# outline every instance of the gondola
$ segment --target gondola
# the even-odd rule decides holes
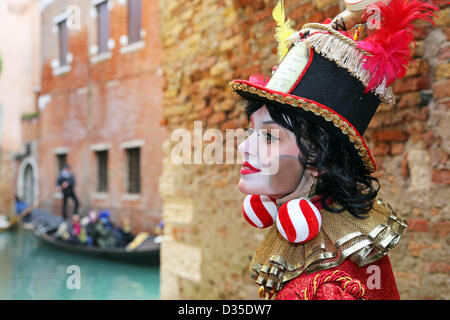
[[[61,218],[40,209],[34,209],[31,215],[32,220],[28,223],[32,226],[33,233],[44,243],[63,250],[81,254],[90,255],[94,257],[113,259],[117,261],[127,262],[139,264],[155,265],[159,265],[160,242],[160,238],[142,233],[138,234],[133,241],[125,248],[101,248],[97,246],[91,246],[74,243],[57,238],[55,234],[58,227],[63,220]]]

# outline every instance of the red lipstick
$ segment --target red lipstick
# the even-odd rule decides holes
[[[242,168],[240,169],[240,173],[243,175],[259,172],[262,171],[252,166],[249,162],[245,161],[242,164]]]

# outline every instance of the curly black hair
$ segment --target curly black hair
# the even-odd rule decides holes
[[[346,210],[354,216],[360,218],[364,218],[373,205],[374,200],[378,193],[380,186],[377,178],[372,177],[358,155],[356,150],[349,141],[342,140],[341,135],[334,134],[317,122],[311,121],[307,116],[306,112],[298,108],[281,105],[273,105],[269,103],[255,100],[249,100],[245,110],[249,121],[252,114],[260,108],[265,105],[274,121],[278,124],[294,133],[300,150],[304,156],[298,158],[304,167],[308,166],[316,168],[320,172],[324,172],[318,178],[315,189],[315,193],[322,196],[322,206],[328,211],[338,213]],[[338,204],[338,208],[332,208],[324,201],[330,197]]]

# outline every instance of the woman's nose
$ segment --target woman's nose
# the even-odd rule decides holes
[[[239,152],[242,156],[247,155],[251,155],[256,156],[257,154],[257,143],[256,134],[251,134],[250,136],[241,143],[239,144],[238,149]]]
[[[248,154],[246,144],[247,144],[248,138],[246,139],[238,145],[238,151],[243,157],[246,154]]]

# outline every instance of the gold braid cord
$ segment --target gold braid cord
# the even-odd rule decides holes
[[[359,267],[365,266],[378,260],[387,254],[399,241],[407,226],[407,221],[397,216],[390,206],[381,199],[376,199],[372,208],[364,219],[356,218],[346,211],[339,213],[332,213],[322,209],[322,229],[316,238],[304,244],[294,244],[287,241],[279,234],[276,226],[271,227],[256,252],[250,264],[249,269],[251,277],[261,286],[260,291],[261,296],[271,297],[289,281],[303,273],[309,273],[329,269],[340,265],[345,259],[349,258]]]
[[[365,285],[361,283],[358,279],[354,279],[349,276],[346,272],[339,270],[334,270],[336,271],[326,273],[322,273],[318,274],[308,283],[306,287],[299,296],[300,299],[305,300],[313,300],[317,292],[321,285],[328,283],[333,283],[340,287],[346,293],[352,296],[356,299],[367,300],[367,293]]]
[[[338,31],[334,29],[329,25],[317,23],[308,23],[304,25],[303,24],[302,30],[309,29],[321,30],[329,32],[331,34],[340,40],[344,42],[350,46],[358,50],[362,53],[367,56],[371,56],[372,55],[368,52],[362,49],[360,49],[355,41],[344,35]]]
[[[365,57],[370,56],[370,53],[359,48],[358,43],[335,30],[330,26],[318,23],[309,23],[302,26],[301,33],[309,32],[310,34],[304,41],[308,46],[313,47],[316,52],[329,60],[333,61],[339,66],[349,71],[355,77],[360,80],[366,88],[372,76],[368,70],[364,69],[364,63]],[[378,96],[382,102],[391,104],[395,102],[392,87],[386,85],[385,79],[372,90],[374,94]]]

